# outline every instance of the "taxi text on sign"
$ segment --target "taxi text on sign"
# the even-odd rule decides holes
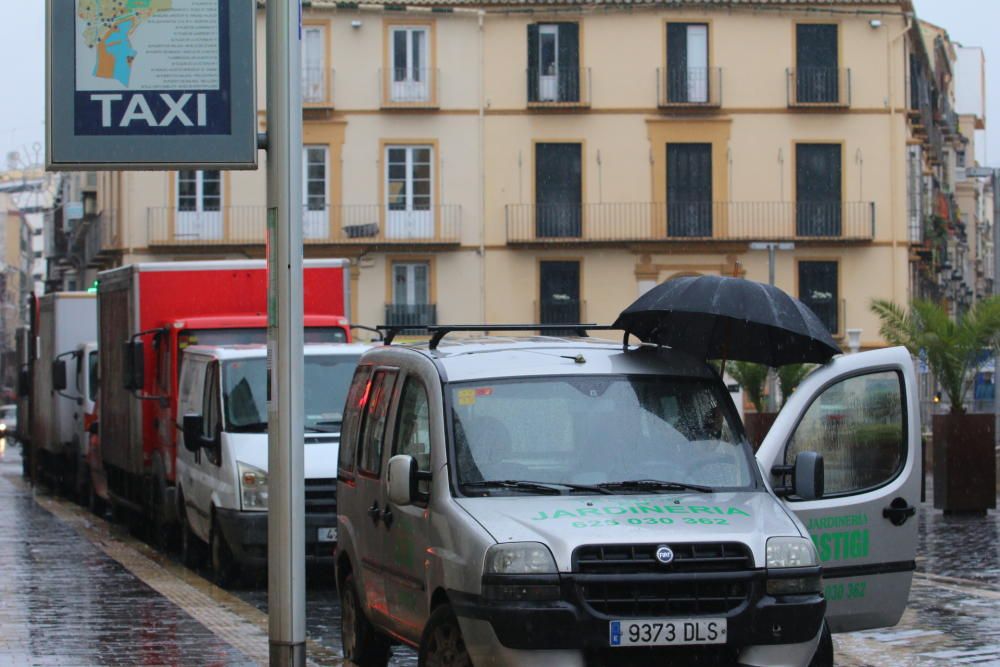
[[[51,169],[159,169],[174,168],[251,169],[257,167],[255,55],[255,3],[250,0],[47,0],[47,166]]]

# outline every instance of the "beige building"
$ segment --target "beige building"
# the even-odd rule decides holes
[[[641,292],[660,281],[688,274],[740,275],[767,282],[768,254],[760,242],[794,242],[794,248],[776,252],[775,283],[810,305],[837,336],[859,328],[863,347],[881,345],[876,318],[868,310],[872,297],[906,301],[914,290],[912,265],[921,261],[913,220],[922,228],[923,189],[935,168],[931,151],[924,151],[910,69],[927,51],[917,47],[910,0],[826,0],[819,2],[692,0],[664,4],[587,2],[410,2],[407,9],[340,9],[331,0],[314,0],[306,10],[303,35],[304,151],[304,230],[307,255],[352,257],[352,319],[361,323],[610,321]],[[264,256],[265,181],[263,172],[113,173],[97,177],[104,263],[175,259]],[[263,108],[263,66],[257,67]],[[265,46],[262,15],[257,38]]]
[[[17,329],[24,323],[22,308],[27,293],[31,288],[29,268],[31,264],[31,231],[13,196],[0,188],[0,284],[0,390],[12,388],[16,383],[17,367],[15,354]]]

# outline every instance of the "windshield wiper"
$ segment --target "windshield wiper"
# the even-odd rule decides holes
[[[514,490],[537,491],[555,495],[562,495],[563,491],[554,486],[543,483],[525,481],[521,480],[481,480],[462,483],[461,487],[482,488],[489,488],[487,487],[510,489]]]
[[[605,489],[628,490],[636,490],[640,491],[655,490],[687,490],[705,493],[709,493],[714,492],[712,488],[707,486],[680,482],[651,479],[639,479],[602,483],[597,486]]]
[[[496,486],[506,488],[521,488],[537,490],[540,489],[560,491],[555,487],[564,487],[569,490],[589,492],[597,494],[610,495],[614,495],[613,491],[598,486],[563,482],[543,482],[527,480],[483,480],[485,481],[470,482],[462,485],[465,486]]]

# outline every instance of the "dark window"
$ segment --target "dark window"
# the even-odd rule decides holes
[[[672,237],[712,237],[712,144],[667,144],[667,199],[668,235]]]
[[[796,31],[797,63],[796,68],[796,98],[799,103],[837,103],[840,98],[840,87],[838,63],[838,26],[833,24],[797,24]]]
[[[535,164],[536,236],[541,237],[580,237],[582,229],[581,219],[582,199],[582,145],[577,143],[540,143],[536,145]]]
[[[796,232],[798,236],[813,236],[836,237],[841,235],[842,206],[841,189],[842,183],[841,146],[837,144],[796,144]]]
[[[213,362],[208,368],[205,378],[205,383],[203,410],[203,436],[207,438],[214,438],[221,433],[221,415],[219,389],[219,366],[217,362]],[[221,465],[220,452],[218,446],[205,448],[206,457],[208,461],[216,465]]]
[[[823,455],[825,473],[825,493],[831,495],[854,493],[882,485],[896,477],[903,464],[905,455],[905,429],[902,399],[901,379],[896,372],[880,372],[849,378],[830,386],[814,400],[798,425],[786,449],[785,459],[790,465],[801,451],[814,451]]]
[[[377,476],[381,470],[385,426],[396,378],[396,372],[381,370],[375,373],[367,399],[360,443],[361,450],[359,456],[358,466],[360,470]]]
[[[366,407],[370,388],[371,366],[362,366],[357,369],[353,378],[348,394],[342,428],[338,465],[339,469],[353,474],[357,448],[361,416]]]
[[[540,323],[547,324],[580,323],[580,263],[575,261],[542,261],[540,265]]]
[[[402,389],[398,412],[398,419],[392,455],[403,454],[411,456],[416,460],[420,472],[431,473],[431,455],[429,401],[427,391],[417,377],[408,377]],[[423,495],[430,492],[430,483],[427,479],[419,482],[419,490]]]
[[[670,23],[667,27],[667,75],[666,86],[669,103],[704,103],[708,101],[709,72],[708,67],[708,25],[704,24]]]
[[[798,265],[799,297],[802,302],[811,309],[826,326],[831,333],[837,333],[839,329],[838,305],[839,301],[838,288],[838,262],[816,261],[800,261]]]
[[[577,23],[549,23],[528,25],[528,102],[580,102],[579,26]]]

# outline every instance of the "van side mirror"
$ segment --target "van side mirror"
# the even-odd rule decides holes
[[[67,368],[65,360],[61,359],[56,359],[52,365],[52,389],[58,393],[67,389]]]
[[[391,458],[388,465],[388,496],[391,503],[401,507],[412,504],[416,498],[418,479],[418,464],[412,456],[406,455],[396,455]]]
[[[128,390],[137,391],[141,391],[145,385],[144,378],[144,346],[142,341],[137,340],[124,343],[124,388]]]
[[[201,415],[188,414],[183,416],[182,428],[183,432],[184,445],[187,450],[193,453],[197,452],[202,446],[203,418]]]
[[[799,453],[795,460],[793,476],[793,484],[794,494],[804,500],[816,500],[823,497],[825,490],[825,477],[824,460],[821,454],[810,451]]]

